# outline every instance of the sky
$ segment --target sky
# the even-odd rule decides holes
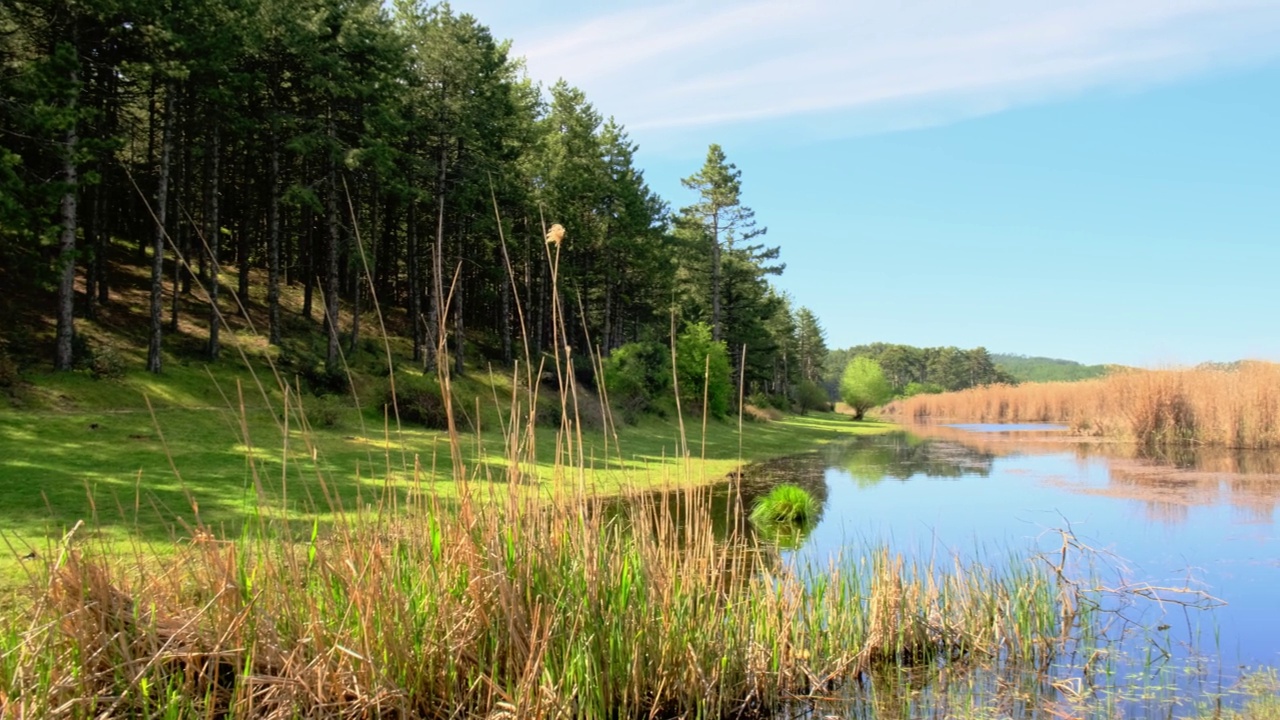
[[[701,167],[709,144],[718,143],[742,173],[743,195],[788,265],[775,284],[820,317],[831,348],[878,341],[927,346],[952,345],[1097,363],[1163,367],[1247,358],[1280,359],[1280,0],[977,0],[961,3],[927,0],[624,2],[454,0],[454,10],[473,14],[524,59],[529,76],[548,85],[561,78],[583,90],[597,110],[627,126],[649,185],[676,209],[694,200],[678,182]]]

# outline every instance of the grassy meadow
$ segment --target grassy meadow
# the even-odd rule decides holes
[[[25,390],[24,408],[0,414],[0,514],[4,538],[17,554],[44,553],[47,541],[59,538],[79,519],[120,540],[133,535],[160,543],[188,536],[198,524],[234,537],[247,521],[266,511],[288,518],[331,520],[335,510],[382,502],[388,493],[404,495],[425,483],[443,500],[457,494],[449,432],[395,419],[383,404],[387,379],[360,377],[355,394],[319,396],[280,390],[266,366],[247,368],[173,366],[163,377],[135,372],[117,380],[95,380],[84,374],[43,375]],[[634,425],[613,425],[593,393],[582,392],[578,417],[591,426],[578,437],[566,438],[561,426],[545,419],[549,402],[541,400],[531,428],[523,427],[517,462],[524,480],[515,489],[522,494],[541,494],[566,483],[582,484],[595,494],[648,486],[704,484],[719,480],[743,462],[802,452],[850,433],[878,432],[887,426],[853,422],[838,414],[789,415],[772,422],[738,422],[689,420],[687,441],[674,418],[647,417]],[[505,493],[510,454],[503,428],[530,424],[528,392],[513,400],[513,378],[495,371],[452,381],[458,418],[457,447],[463,476]],[[414,382],[415,370],[400,373],[402,385]],[[13,553],[0,564],[11,575]]]
[[[914,422],[954,421],[991,423],[1026,422],[1063,423],[1077,434],[1118,439],[1148,445],[1204,444],[1236,448],[1270,449],[1280,447],[1280,363],[1244,362],[1232,367],[1171,370],[1132,370],[1115,372],[1102,378],[1073,382],[1031,383],[1014,386],[990,386],[936,395],[920,395],[892,403],[884,409],[888,416]]]

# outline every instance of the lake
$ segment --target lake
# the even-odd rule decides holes
[[[822,513],[810,532],[782,548],[782,557],[798,565],[825,566],[832,556],[856,556],[870,544],[886,544],[907,555],[949,561],[952,556],[1003,561],[1013,552],[1057,554],[1065,531],[1082,550],[1072,550],[1099,582],[1119,591],[1104,602],[1120,618],[1128,653],[1145,659],[1137,665],[1117,662],[1116,673],[1151,671],[1152,657],[1163,667],[1174,667],[1179,692],[1202,692],[1206,679],[1225,687],[1245,668],[1280,665],[1280,543],[1277,538],[1276,507],[1280,499],[1280,454],[1223,450],[1185,450],[1170,454],[1145,453],[1131,445],[1081,441],[1052,426],[960,425],[863,437],[828,447],[823,453],[756,465],[744,471],[740,490],[731,484],[719,491],[726,499],[740,492],[746,507],[780,481],[806,487],[822,501]]]

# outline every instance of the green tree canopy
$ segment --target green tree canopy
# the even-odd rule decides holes
[[[681,404],[687,408],[701,410],[705,394],[707,412],[714,417],[724,417],[728,413],[732,391],[731,376],[728,355],[724,342],[713,340],[710,328],[704,323],[693,323],[676,340],[676,367]]]
[[[878,362],[866,357],[854,357],[846,367],[840,383],[841,399],[855,410],[854,420],[862,420],[866,411],[889,401],[893,396],[893,389]]]

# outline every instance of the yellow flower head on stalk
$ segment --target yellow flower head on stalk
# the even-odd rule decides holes
[[[555,223],[550,228],[546,236],[546,242],[559,246],[565,236],[565,229],[561,224]]]

